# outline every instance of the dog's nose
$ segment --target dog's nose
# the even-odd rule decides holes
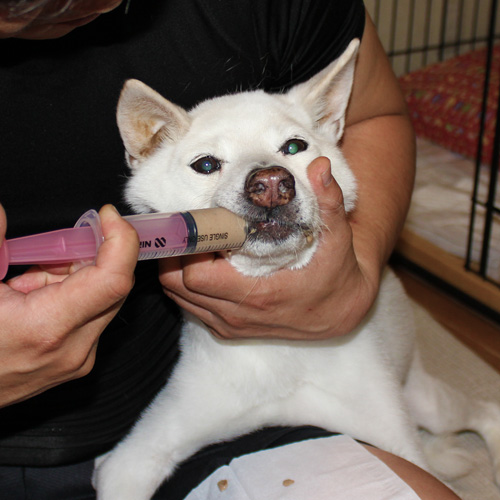
[[[248,175],[245,185],[245,189],[247,196],[253,204],[260,207],[272,208],[279,206],[288,204],[295,196],[295,181],[293,176],[287,169],[277,166],[273,166],[268,168],[254,170]]]

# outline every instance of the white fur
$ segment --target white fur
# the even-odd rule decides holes
[[[423,426],[433,432],[443,433],[472,428],[482,432],[491,447],[498,472],[500,452],[497,406],[485,403],[489,416],[482,418],[469,403],[423,371],[414,344],[415,321],[412,309],[397,278],[386,270],[377,301],[362,324],[347,336],[321,341],[248,340],[224,341],[214,338],[198,320],[187,313],[181,339],[181,357],[170,380],[124,441],[99,461],[94,477],[99,500],[148,500],[179,463],[207,444],[241,435],[264,426],[310,424],[353,436],[427,468],[416,427]],[[306,167],[315,157],[326,156],[331,160],[332,172],[343,191],[347,211],[355,207],[356,181],[337,145],[343,133],[345,112],[351,91],[358,41],[353,41],[343,55],[317,76],[282,95],[270,95],[260,91],[227,96],[207,101],[187,113],[138,81],[127,82],[118,106],[118,120],[132,173],[125,195],[135,210],[168,212],[222,206],[244,217],[248,208],[242,201],[243,186],[248,173],[256,167],[283,166],[294,175],[297,193],[293,202],[298,224],[311,228],[312,242],[299,231],[278,243],[256,239],[231,256],[231,261],[242,274],[265,275],[284,267],[297,268],[308,264],[316,248],[321,226],[317,203],[306,174]],[[209,175],[197,173],[189,165],[199,157],[211,155],[221,160],[222,169]],[[278,150],[289,138],[301,138],[309,144],[307,151],[287,156]]]

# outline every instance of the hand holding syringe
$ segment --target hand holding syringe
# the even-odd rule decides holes
[[[128,216],[124,217],[137,231],[140,241],[139,260],[156,259],[178,255],[199,253],[240,248],[245,241],[247,234],[247,226],[244,220],[225,209],[214,208],[180,213],[160,214],[156,213]],[[13,239],[6,240],[0,248],[0,280],[4,278],[10,265],[24,265],[53,264],[73,262],[93,262],[103,240],[98,213],[91,209],[79,219],[74,228],[70,228]]]

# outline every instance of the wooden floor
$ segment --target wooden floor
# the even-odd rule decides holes
[[[408,294],[416,301],[426,308],[442,324],[460,340],[467,345],[500,373],[500,324],[479,314],[474,310],[468,307],[462,302],[421,278],[415,271],[410,271],[400,264],[393,264],[393,267],[403,282]]]

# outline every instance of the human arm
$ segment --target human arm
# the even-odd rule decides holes
[[[318,159],[309,166],[309,178],[317,196],[324,224],[329,228],[323,232],[319,248],[308,266],[299,270],[282,270],[267,278],[251,278],[240,275],[225,260],[213,255],[186,257],[161,262],[160,279],[167,294],[183,307],[197,316],[219,337],[228,338],[261,336],[306,339],[319,339],[348,333],[361,321],[376,297],[383,269],[391,252],[406,215],[413,181],[414,161],[413,133],[400,92],[372,23],[367,20],[359,55],[352,98],[349,107],[342,149],[359,181],[359,201],[354,213],[346,217],[343,208],[341,191],[335,181],[324,177],[329,170],[328,160]]]
[[[0,283],[0,407],[27,399],[64,382],[85,376],[92,369],[100,335],[107,325],[118,312],[133,284],[133,275],[138,253],[138,238],[132,227],[122,219],[112,207],[106,206],[100,212],[104,239],[97,256],[95,266],[87,266],[75,272],[73,266],[54,266],[43,269],[34,268],[6,283]],[[4,238],[6,226],[5,212],[0,208],[0,241]]]
[[[359,55],[351,102],[348,109],[342,150],[358,180],[358,200],[356,208],[349,221],[353,231],[353,242],[359,263],[376,282],[380,279],[379,273],[384,267],[394,247],[405,220],[412,192],[415,169],[415,143],[413,130],[400,89],[371,20],[367,17],[363,43]]]

